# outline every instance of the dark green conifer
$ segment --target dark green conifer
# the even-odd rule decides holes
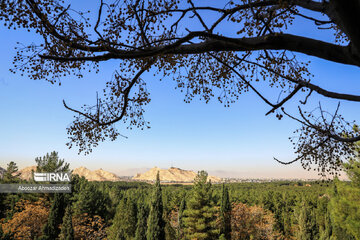
[[[231,206],[229,197],[229,193],[227,188],[224,183],[222,186],[222,195],[220,209],[220,234],[224,236],[226,240],[227,239],[231,239]]]
[[[6,173],[5,171],[3,179],[4,183],[15,183],[19,181],[19,177],[18,168],[15,162],[11,161],[7,166]]]
[[[184,218],[183,218],[185,229],[184,227],[185,239],[193,239],[202,240],[213,239],[217,239],[219,232],[216,221],[216,215],[217,211],[214,207],[212,199],[212,194],[211,183],[207,182],[207,178],[208,174],[204,171],[200,171],[196,177],[192,191],[187,201],[187,207],[184,213]]]
[[[73,240],[74,238],[74,231],[72,221],[72,215],[71,208],[69,205],[66,209],[64,218],[63,219],[63,223],[61,229],[60,240]]]
[[[64,216],[65,210],[64,194],[59,193],[55,193],[53,202],[50,211],[47,222],[44,226],[42,232],[43,234],[41,238],[43,240],[52,240],[57,238],[60,232],[60,230],[59,226],[61,223]]]
[[[49,154],[48,152],[44,157],[38,157],[34,159],[37,164],[36,172],[69,172],[70,164],[66,163],[64,159],[60,159],[57,152],[54,151]]]
[[[186,200],[185,196],[184,196],[181,202],[179,209],[178,220],[180,230],[181,229],[183,228],[183,213],[186,208]]]
[[[297,239],[299,240],[318,239],[317,234],[317,232],[315,220],[315,215],[309,206],[307,199],[303,199],[299,207],[298,212],[297,218],[298,222],[298,229],[296,235]]]
[[[148,220],[147,239],[148,240],[164,240],[165,238],[165,222],[163,219],[163,209],[162,194],[160,182],[159,171],[157,174],[156,182],[154,188],[151,204],[150,208],[150,212]]]
[[[135,236],[135,240],[146,240],[147,222],[147,211],[144,205],[142,204],[140,204],[140,206],[138,208],[137,223]]]
[[[137,214],[136,207],[132,199],[125,197],[120,201],[120,202],[117,208],[115,216],[113,222],[113,224],[110,229],[110,239],[133,239],[135,236],[136,227],[137,223]]]

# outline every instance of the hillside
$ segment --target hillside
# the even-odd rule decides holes
[[[106,171],[102,169],[100,169],[92,171],[88,169],[85,167],[80,167],[73,170],[72,174],[76,174],[80,176],[80,177],[84,176],[87,180],[92,181],[119,181],[120,179],[118,176],[112,173]]]
[[[172,167],[168,169],[162,169],[155,167],[141,174],[139,173],[134,177],[132,179],[138,181],[155,181],[158,170],[160,174],[160,180],[163,182],[179,182],[188,183],[193,181],[197,174],[191,170],[185,170],[178,168]],[[72,173],[81,176],[79,177],[84,177],[89,181],[127,181],[131,179],[128,179],[123,179],[113,173],[100,169],[92,171],[87,168],[82,166],[73,170]],[[32,179],[32,172],[36,170],[36,166],[30,166],[25,168],[18,171],[17,173],[20,173],[20,178],[26,180]],[[222,180],[219,178],[214,176],[210,176],[207,178],[213,182],[219,182]],[[0,178],[5,170],[0,169]]]
[[[193,171],[189,170],[185,170],[178,168],[172,167],[168,169],[163,169],[156,167],[155,167],[142,174],[138,173],[134,178],[133,176],[133,180],[142,181],[155,181],[156,179],[157,172],[159,172],[160,177],[160,181],[165,182],[193,182],[197,174]],[[212,176],[208,176],[208,180],[211,180],[211,182],[220,182],[221,180],[220,178]]]
[[[119,181],[120,179],[118,176],[112,173],[105,171],[102,169],[100,169],[92,171],[88,169],[85,167],[80,167],[73,170],[72,174],[76,174],[80,176],[80,177],[84,176],[87,180],[92,181]],[[17,173],[19,173],[21,179],[28,180],[32,179],[32,172],[36,170],[36,166],[29,166],[18,171]],[[2,172],[2,167],[0,170],[0,178],[3,173]]]
[[[28,180],[32,179],[33,175],[32,174],[33,171],[36,171],[36,166],[30,166],[25,168],[24,168],[18,171],[17,174],[19,173],[20,174],[19,177],[24,180]]]

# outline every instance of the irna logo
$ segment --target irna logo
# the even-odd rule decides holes
[[[70,174],[68,173],[40,173],[34,172],[34,181],[39,182],[70,182]]]

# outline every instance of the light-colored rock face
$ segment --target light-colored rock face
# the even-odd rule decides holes
[[[185,170],[178,168],[172,167],[168,169],[161,169],[157,167],[155,167],[142,174],[138,174],[134,177],[133,178],[134,180],[143,181],[155,181],[156,179],[157,172],[159,172],[160,177],[160,181],[169,182],[193,182],[197,174],[193,171],[189,170]],[[208,180],[211,180],[211,182],[220,182],[221,180],[220,178],[212,176],[208,176]]]
[[[36,166],[28,166],[30,167],[26,167],[22,169],[15,173],[16,174],[20,174],[19,177],[24,180],[29,180],[33,178],[32,172],[36,172]]]
[[[120,179],[118,176],[112,173],[105,171],[101,169],[93,171],[90,170],[85,167],[80,167],[73,170],[72,174],[76,174],[80,176],[80,177],[84,176],[87,180],[92,181],[119,181]],[[19,176],[21,179],[28,180],[32,179],[32,171],[36,172],[36,166],[31,166],[20,170],[16,173],[15,174],[19,173],[20,175]]]
[[[73,170],[72,174],[76,174],[80,176],[81,178],[82,176],[84,177],[89,181],[119,181],[120,179],[118,176],[112,173],[105,171],[102,169],[100,169],[92,171],[88,169],[85,167],[80,167]]]

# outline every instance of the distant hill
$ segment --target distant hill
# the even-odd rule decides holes
[[[185,170],[178,168],[172,167],[168,169],[161,169],[156,167],[149,170],[141,174],[139,173],[134,177],[132,179],[120,177],[113,173],[100,169],[92,171],[87,168],[82,166],[73,170],[72,173],[81,176],[79,177],[84,177],[89,181],[127,181],[131,180],[142,181],[155,181],[158,170],[160,174],[160,180],[163,182],[179,182],[188,183],[193,182],[197,174],[193,171],[189,170]],[[32,172],[36,170],[36,166],[29,166],[18,171],[20,179],[28,180],[32,179]],[[213,182],[220,182],[221,180],[219,177],[210,176],[207,178]],[[6,169],[0,168],[0,177],[2,176]]]
[[[80,167],[73,170],[72,174],[76,174],[80,176],[80,177],[84,176],[87,180],[92,181],[117,181],[121,180],[118,176],[112,173],[105,171],[102,169],[100,169],[93,171],[90,170],[85,167]],[[17,173],[19,173],[21,179],[28,180],[32,179],[32,171],[36,172],[36,166],[29,166],[18,171]],[[1,167],[0,171],[0,175],[2,174],[1,171],[2,173]]]
[[[156,179],[157,172],[159,172],[160,177],[160,181],[165,182],[193,182],[195,177],[198,174],[191,170],[185,170],[178,168],[172,167],[168,169],[163,169],[156,167],[155,167],[142,174],[138,173],[134,178],[133,176],[133,180],[142,181],[155,181]],[[211,180],[211,182],[220,182],[221,180],[220,178],[212,176],[208,176],[208,180]]]
[[[88,181],[119,181],[122,179],[113,173],[109,172],[108,172],[102,169],[100,169],[92,171],[88,169],[85,167],[80,167],[73,170],[72,174],[76,174],[80,176],[80,177],[84,176]]]
[[[32,174],[33,171],[36,171],[36,166],[31,166],[24,168],[18,171],[16,174],[20,174],[19,177],[24,180],[28,180],[32,179],[33,175]]]

